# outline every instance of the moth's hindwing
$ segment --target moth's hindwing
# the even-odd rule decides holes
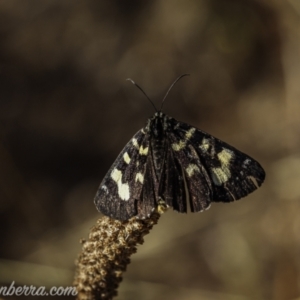
[[[207,189],[202,191],[202,198],[207,197],[207,201],[222,202],[230,202],[244,197],[259,187],[263,182],[265,178],[265,172],[258,162],[250,157],[224,142],[204,132],[184,123],[178,122],[176,128],[171,136],[176,139],[184,142],[184,147],[178,151],[175,151],[182,165],[185,170],[186,179],[188,186],[192,186],[195,181],[203,181],[203,183],[199,183],[200,190],[203,185],[207,184]],[[196,202],[201,201],[201,198],[194,197]],[[190,164],[187,169],[186,166],[186,159]],[[193,194],[194,190],[190,187],[190,193]]]
[[[94,202],[98,210],[104,214],[113,218],[121,220],[126,220],[138,214],[137,200],[141,198],[142,189],[144,184],[144,180],[149,149],[149,135],[144,133],[143,129],[136,133],[124,148],[115,161],[101,183],[96,195]]]

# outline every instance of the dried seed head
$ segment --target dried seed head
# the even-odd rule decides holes
[[[117,288],[122,279],[122,275],[130,261],[130,256],[137,251],[137,245],[144,242],[143,238],[152,228],[158,221],[160,214],[156,210],[149,218],[141,220],[134,218],[123,222],[106,217],[102,217],[91,230],[88,240],[82,240],[82,250],[76,262],[77,268],[74,283],[78,292],[77,298],[81,300],[86,299],[111,299],[117,295]]]

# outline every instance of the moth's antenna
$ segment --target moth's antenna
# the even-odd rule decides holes
[[[191,74],[183,74],[179,76],[172,84],[168,90],[162,101],[160,109],[161,112],[163,107],[164,102],[170,91],[173,87],[181,78],[185,76],[189,76]]]
[[[141,87],[130,78],[125,79],[132,82],[131,83],[135,85],[136,87],[142,91],[142,92],[146,97],[152,105],[157,113],[157,110],[154,104],[148,96]]]

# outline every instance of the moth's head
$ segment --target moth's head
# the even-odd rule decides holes
[[[154,137],[159,137],[164,134],[164,133],[168,128],[168,121],[169,117],[165,114],[162,112],[156,112],[153,116],[153,117],[149,119],[146,128]]]

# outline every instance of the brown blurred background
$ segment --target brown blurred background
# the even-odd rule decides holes
[[[172,211],[166,213],[133,257],[120,288],[118,299],[157,299],[248,300],[253,299],[300,300],[300,57],[300,0],[203,0],[85,1],[63,0],[1,0],[0,5],[0,208],[1,213],[0,284],[8,285],[14,280],[18,285],[70,286],[73,279],[75,259],[81,248],[78,240],[88,236],[89,229],[101,215],[94,209],[93,198],[101,180],[124,145],[153,113],[153,109],[141,92],[124,79],[130,77],[140,84],[158,107],[164,94],[173,80],[182,73],[191,73],[173,88],[164,106],[165,113],[198,127],[229,143],[258,160],[266,168],[267,180],[260,189],[241,201],[231,204],[214,204],[206,213],[181,215]]]

